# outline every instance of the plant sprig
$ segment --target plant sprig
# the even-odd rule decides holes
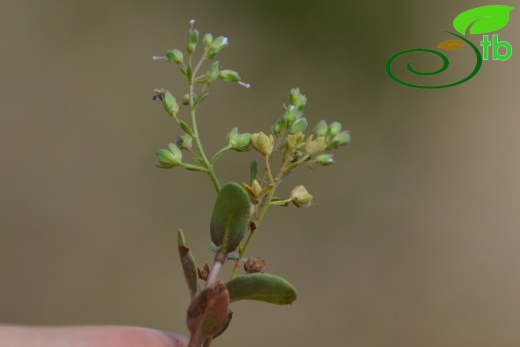
[[[243,83],[237,72],[220,68],[220,63],[213,59],[228,46],[228,39],[223,36],[213,38],[212,34],[204,34],[202,41],[203,50],[197,62],[193,63],[199,40],[199,34],[192,19],[187,35],[187,62],[179,49],[168,50],[163,57],[154,56],[154,60],[164,60],[177,64],[188,83],[188,92],[183,96],[181,106],[172,93],[164,89],[155,89],[154,100],[160,100],[167,112],[179,126],[182,134],[177,137],[176,143],[170,143],[167,149],[159,149],[156,153],[156,166],[163,168],[183,167],[188,170],[205,173],[209,176],[217,195],[210,223],[210,234],[215,258],[211,269],[206,265],[200,269],[186,244],[184,234],[179,230],[179,251],[181,262],[192,299],[188,312],[187,326],[190,331],[190,347],[210,346],[212,340],[227,329],[232,317],[232,312],[229,308],[229,303],[243,299],[259,300],[277,304],[288,304],[296,300],[296,291],[289,283],[280,277],[264,273],[265,261],[257,257],[246,257],[246,252],[270,206],[287,206],[290,202],[299,207],[310,207],[313,197],[302,184],[294,187],[287,198],[276,197],[275,193],[285,178],[302,165],[310,167],[314,164],[326,166],[334,164],[333,154],[323,152],[341,147],[350,142],[350,135],[339,122],[327,123],[323,120],[318,123],[312,135],[303,134],[309,123],[302,113],[308,99],[296,88],[289,92],[289,104],[283,106],[283,116],[274,123],[269,134],[262,132],[240,134],[235,126],[226,136],[227,144],[211,156],[207,156],[199,135],[197,120],[197,108],[209,95],[208,88],[218,79],[233,83],[249,88],[249,84]],[[263,167],[262,175],[258,176],[258,161],[251,160],[249,182],[239,184],[231,182],[221,186],[215,171],[215,165],[219,158],[228,151],[247,152],[252,149],[261,155]],[[230,278],[226,283],[218,279],[219,271],[230,258],[235,262]],[[188,108],[189,125],[179,117],[182,105]],[[245,266],[246,276],[237,276],[243,259],[247,259]],[[192,154],[193,163],[183,162],[183,151]],[[273,170],[274,157],[280,157],[278,170]],[[200,72],[206,62],[209,65],[205,73]],[[205,281],[203,288],[198,285],[198,279]]]

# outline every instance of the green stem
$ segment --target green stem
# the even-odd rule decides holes
[[[269,160],[270,160],[268,155],[264,156],[266,169],[267,174],[270,181],[270,184],[274,186],[275,184],[272,174],[272,172],[270,166]]]
[[[184,163],[180,164],[186,169],[192,171],[196,171],[201,172],[208,173],[208,170],[206,168],[194,165]]]
[[[208,160],[203,149],[199,136],[198,131],[196,120],[196,112],[194,102],[194,89],[193,80],[189,81],[190,116],[192,125],[192,129],[194,134],[193,138],[199,152],[202,163],[204,165],[217,193],[220,192],[220,185],[217,178],[212,165]],[[198,69],[202,62],[202,59],[195,69],[194,74]]]
[[[230,149],[231,149],[231,146],[228,145],[220,150],[214,155],[210,161],[210,164],[213,165],[218,158],[225,152]]]
[[[260,213],[256,217],[254,221],[255,228],[250,231],[248,236],[244,244],[239,251],[239,255],[234,267],[230,276],[230,280],[236,277],[238,270],[240,266],[241,260],[244,256],[246,252],[255,233],[258,229],[262,220],[266,213],[270,205],[272,199],[274,195],[277,185],[275,185],[263,200],[260,209]]]

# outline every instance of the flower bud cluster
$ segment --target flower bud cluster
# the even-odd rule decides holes
[[[291,104],[283,106],[284,114],[282,118],[278,120],[272,128],[272,133],[275,137],[279,137],[286,131],[290,134],[295,134],[304,131],[308,125],[307,119],[303,116],[303,112],[302,110],[306,104],[307,98],[301,94],[299,88],[295,88],[290,91],[289,98]]]
[[[314,136],[324,136],[326,140],[326,149],[336,149],[342,146],[350,143],[351,139],[349,131],[342,131],[342,124],[338,122],[333,122],[329,125],[323,120],[316,125],[314,132]]]

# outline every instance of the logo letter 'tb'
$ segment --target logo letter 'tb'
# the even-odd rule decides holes
[[[493,60],[499,60],[503,61],[507,60],[511,57],[512,53],[512,48],[511,44],[506,41],[499,41],[498,38],[498,34],[493,34],[492,38]],[[505,47],[506,52],[504,54],[500,54],[499,49],[501,47]]]

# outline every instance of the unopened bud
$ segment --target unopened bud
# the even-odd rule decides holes
[[[227,136],[228,145],[234,150],[240,152],[248,151],[250,149],[251,143],[251,139],[252,135],[249,133],[240,134],[238,133],[238,129],[235,127]]]
[[[326,148],[329,149],[335,149],[339,147],[340,146],[345,145],[350,143],[351,139],[350,133],[347,131],[343,131],[337,135],[327,144]]]
[[[286,140],[286,150],[287,152],[291,152],[295,150],[302,142],[304,137],[303,133],[298,133],[296,134],[291,134],[287,135]]]
[[[205,50],[209,50],[210,48],[210,46],[213,40],[213,37],[211,33],[208,33],[204,35],[203,40],[203,45]]]
[[[212,63],[209,68],[205,75],[203,83],[207,84],[208,86],[212,84],[217,78],[219,73],[219,63],[220,62],[216,61]]]
[[[166,57],[169,62],[174,62],[177,64],[182,64],[183,62],[183,54],[180,50],[176,49],[174,49],[166,52]]]
[[[274,139],[272,135],[267,136],[267,135],[262,132],[253,134],[252,135],[251,139],[252,143],[252,147],[260,153],[264,155],[264,156],[268,156],[272,153],[274,146]]]
[[[237,72],[232,70],[223,70],[218,73],[218,77],[223,80],[227,82],[237,82],[241,80],[241,79]]]
[[[169,144],[169,150],[163,149],[159,149],[156,153],[157,162],[155,165],[161,168],[171,168],[177,166],[181,164],[182,157],[182,153],[180,149],[174,144]]]
[[[290,95],[289,96],[291,105],[292,105],[296,106],[300,111],[306,104],[307,100],[305,96],[301,94],[299,88],[295,88],[290,91]]]
[[[239,152],[244,152],[250,150],[251,146],[251,141],[252,135],[249,133],[242,133],[244,134],[240,134],[237,138],[236,136],[232,149]]]
[[[331,139],[340,133],[342,129],[342,124],[338,122],[332,122],[329,127],[327,132],[327,136],[330,140]]]
[[[190,30],[188,33],[188,38],[187,51],[190,55],[195,51],[198,41],[199,34],[198,30]]]
[[[183,134],[185,135],[179,136],[177,138],[176,144],[178,148],[183,149],[191,149],[192,147],[192,137],[188,134]]]
[[[175,98],[169,91],[162,89],[156,89],[154,90],[156,94],[162,102],[165,109],[170,115],[175,117],[176,114],[179,110],[179,106]]]
[[[295,106],[293,105],[288,106],[290,107],[285,107],[284,118],[286,121],[287,125],[290,125],[302,116],[302,112]]]
[[[223,50],[228,46],[228,40],[225,36],[220,36],[215,39],[210,45],[207,52],[206,57],[209,59],[213,59],[216,55],[217,54]]]
[[[332,154],[320,154],[315,158],[315,162],[316,164],[326,166],[334,164],[335,162]]]
[[[315,137],[326,136],[328,129],[328,127],[327,123],[323,120],[321,120],[316,126],[314,131],[314,135]]]
[[[232,142],[237,135],[238,133],[238,129],[239,128],[235,127],[227,134],[227,141],[230,146]]]
[[[277,137],[279,136],[285,131],[286,127],[286,122],[284,118],[280,119],[279,119],[272,128],[272,132],[275,137]]]
[[[295,134],[301,132],[303,132],[307,127],[308,123],[306,118],[304,117],[297,119],[289,128],[288,132],[290,133],[288,134]]]
[[[317,139],[313,140],[312,139],[312,135],[308,137],[308,138],[305,145],[305,152],[310,156],[312,156],[321,152],[326,148],[325,139],[324,137],[318,137]]]
[[[311,204],[313,196],[308,193],[308,192],[303,185],[302,185],[295,187],[291,192],[290,197],[291,201],[298,207],[309,207]]]
[[[254,179],[252,183],[251,189],[255,199],[260,200],[262,196],[261,197],[262,192],[262,188],[259,183],[258,180]]]

